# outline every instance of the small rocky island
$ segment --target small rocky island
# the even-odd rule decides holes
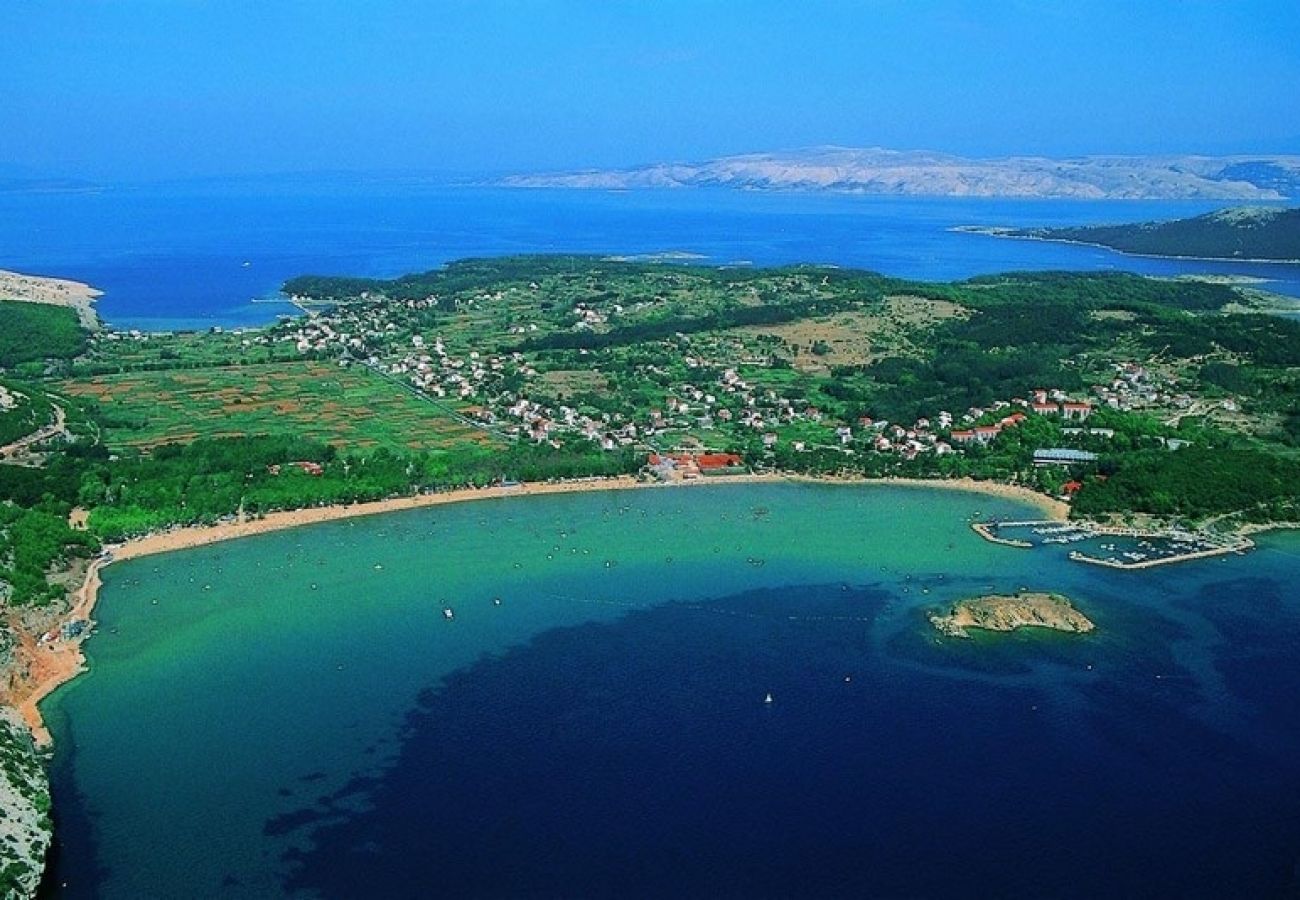
[[[1085,633],[1094,630],[1095,624],[1071,605],[1068,599],[1058,594],[1035,592],[1023,592],[1012,595],[990,595],[962,600],[955,604],[947,615],[935,613],[928,616],[932,625],[944,635],[963,638],[970,638],[969,629],[974,628],[1005,632],[1024,627],[1039,627],[1074,633]]]

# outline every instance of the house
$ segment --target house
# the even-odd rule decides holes
[[[706,453],[695,456],[695,462],[702,474],[709,475],[728,474],[743,471],[745,467],[743,458],[737,454],[727,453]]]
[[[1035,401],[1030,407],[1033,412],[1040,415],[1055,415],[1059,414],[1059,408],[1057,404],[1053,403]]]
[[[1066,402],[1061,405],[1061,414],[1065,420],[1074,421],[1085,421],[1092,413],[1092,407],[1090,403],[1084,402]]]

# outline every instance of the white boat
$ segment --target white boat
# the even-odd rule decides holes
[[[443,615],[445,619],[450,620],[454,618],[454,610],[450,607],[443,607]]]
[[[764,702],[765,704],[769,705],[773,703],[773,697],[770,692],[766,694]]]

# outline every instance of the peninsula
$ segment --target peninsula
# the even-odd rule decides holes
[[[1058,594],[1035,592],[1023,592],[1012,595],[990,595],[959,601],[946,614],[934,613],[929,616],[930,623],[943,635],[961,638],[970,638],[969,629],[1007,632],[1026,627],[1043,628],[1072,633],[1086,633],[1094,630],[1095,625],[1072,605],[1068,599]]]
[[[28,275],[0,269],[0,301],[6,300],[48,305],[69,308],[75,312],[82,327],[92,331],[100,324],[92,303],[103,293],[84,283],[58,278]]]
[[[1229,208],[1190,218],[1142,223],[1051,228],[1019,228],[962,226],[958,230],[995,236],[1094,245],[1136,255],[1214,260],[1259,261],[1300,263],[1300,208],[1259,206]]]

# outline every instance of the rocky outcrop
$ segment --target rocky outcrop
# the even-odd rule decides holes
[[[52,836],[49,785],[44,765],[34,746],[31,734],[16,710],[0,706],[0,899],[34,897],[43,873],[46,855]]]
[[[959,601],[948,614],[931,614],[929,618],[932,625],[943,634],[954,637],[969,638],[971,628],[1005,632],[1024,627],[1036,627],[1074,633],[1085,633],[1094,630],[1095,624],[1071,605],[1068,599],[1058,594],[1024,592],[1013,595],[990,595]]]

